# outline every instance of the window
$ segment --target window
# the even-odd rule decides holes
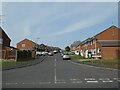
[[[98,53],[101,53],[101,49],[99,47],[98,49]]]
[[[95,55],[96,53],[96,49],[95,48],[93,52],[94,52]]]
[[[25,44],[22,44],[22,47],[25,47]]]

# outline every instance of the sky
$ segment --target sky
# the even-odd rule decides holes
[[[16,46],[16,44],[20,41],[26,38],[38,43],[39,44],[43,43],[47,45],[60,47],[60,48],[64,49],[66,46],[70,46],[74,41],[82,41],[95,35],[108,28],[113,25],[118,26],[118,3],[116,2],[7,2],[7,1],[2,3],[2,15],[4,15],[2,18],[2,27],[7,34],[11,39],[11,46],[17,47]]]

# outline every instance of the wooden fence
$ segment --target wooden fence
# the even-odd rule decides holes
[[[7,60],[14,60],[18,61],[22,60],[26,60],[30,59],[35,58],[35,53],[36,55],[35,51],[29,50],[7,50],[9,51],[5,50],[1,50],[0,53],[0,59]]]

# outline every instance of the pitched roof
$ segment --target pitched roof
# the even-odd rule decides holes
[[[92,37],[95,37],[99,35],[112,28],[114,28],[120,30],[120,28],[117,27],[113,25],[113,26],[110,27],[97,34],[94,36]]]
[[[19,50],[19,49],[12,46],[7,46],[10,48],[14,49]]]
[[[25,40],[26,40],[32,43],[37,44],[31,40],[30,40],[26,38],[23,40],[22,40],[19,42],[17,44]]]
[[[26,38],[23,40],[27,40],[35,44],[37,44],[31,40],[30,40]]]
[[[79,45],[81,45],[85,43],[87,41],[89,41],[93,39],[96,39],[96,36],[101,35],[99,34],[103,33],[108,30],[112,28],[116,28],[116,29],[120,30],[120,28],[117,27],[113,25],[114,26],[109,27],[108,29],[104,30],[101,32],[97,34],[90,38],[88,38],[80,43]]]
[[[10,41],[11,41],[11,40],[2,28],[0,26],[0,31],[2,35],[3,32]]]

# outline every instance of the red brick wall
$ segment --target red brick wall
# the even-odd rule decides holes
[[[2,41],[2,46],[0,46],[1,49],[5,50],[6,46],[10,46],[11,39],[10,41],[10,39],[7,35],[2,29],[1,27],[0,30],[1,28],[0,32],[0,36],[1,34],[0,38],[2,38],[3,42]]]
[[[10,46],[10,39],[6,37],[7,36],[3,33],[2,35],[3,39],[3,46]]]
[[[97,39],[100,40],[120,40],[120,38],[117,37],[120,35],[120,30],[114,26],[109,28],[108,29],[101,33],[97,35],[96,36]]]
[[[102,47],[101,52],[102,58],[105,59],[114,59],[119,58],[120,54],[118,51],[118,48],[120,48],[120,47],[106,47]]]
[[[35,46],[35,44],[30,41],[26,39],[22,41],[17,44],[17,48],[20,49],[29,50],[33,50],[33,49]],[[25,44],[25,47],[22,47],[22,44]]]

